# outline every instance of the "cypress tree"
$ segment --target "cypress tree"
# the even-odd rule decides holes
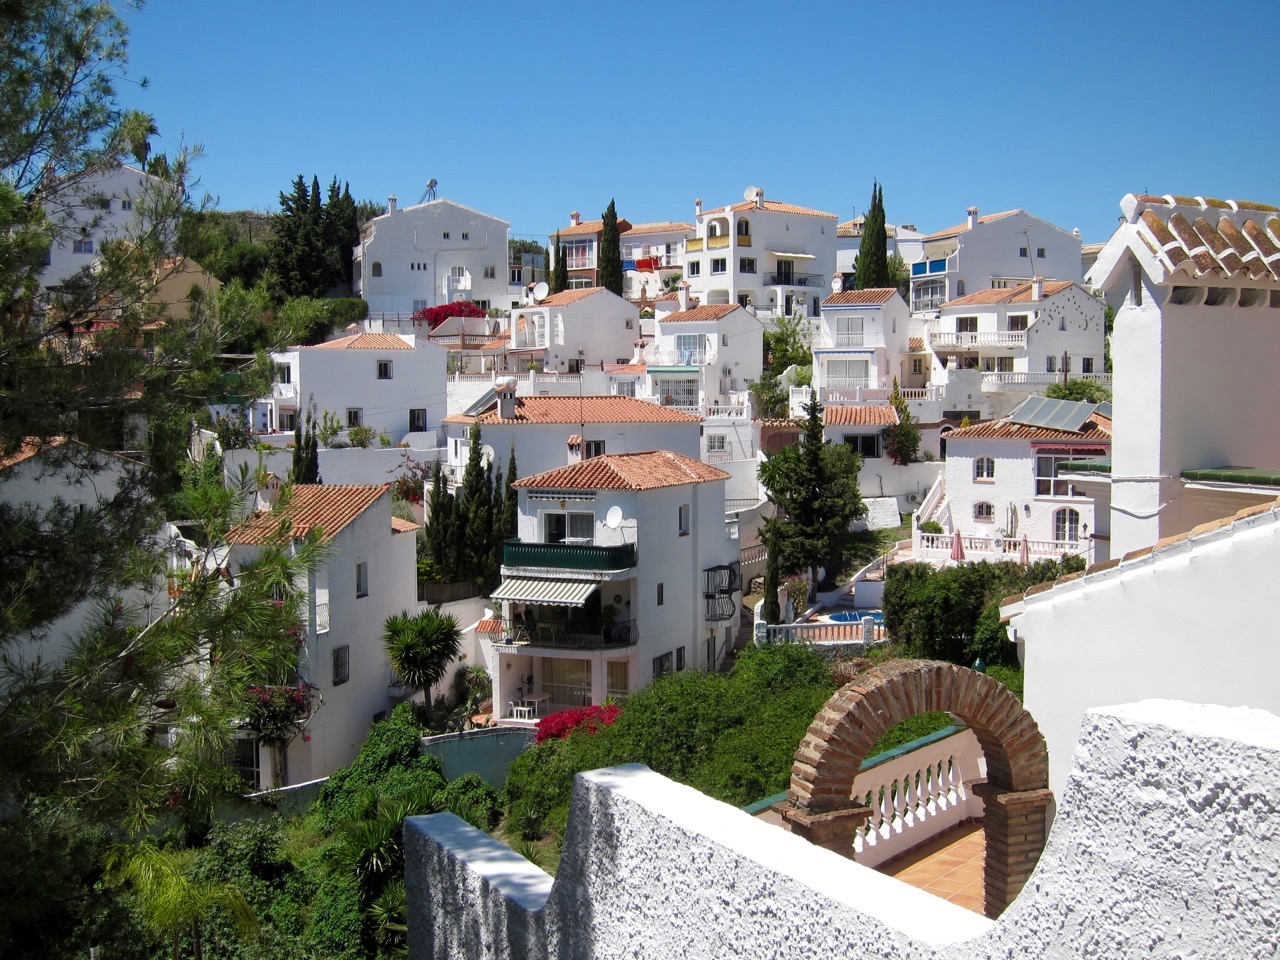
[[[892,285],[888,269],[887,238],[882,189],[877,180],[873,186],[873,195],[864,222],[854,281],[855,289],[880,288]]]
[[[555,240],[555,261],[553,269],[548,273],[550,293],[560,293],[568,288],[567,264],[564,248],[558,231]]]
[[[473,423],[469,439],[470,445],[469,456],[455,505],[455,537],[458,551],[457,576],[459,580],[481,581],[483,575],[491,525],[488,518],[491,491],[481,453],[481,432],[478,423]]]
[[[599,285],[620,297],[623,295],[624,280],[615,202],[612,198],[606,210],[602,215],[603,222],[598,262],[598,273]]]
[[[454,498],[448,491],[441,462],[436,460],[431,491],[427,503],[427,509],[423,534],[426,541],[426,553],[430,566],[431,575],[434,579],[448,581],[455,579],[456,543],[453,533]]]
[[[504,538],[514,537],[518,535],[518,494],[513,485],[518,478],[517,466],[513,446],[509,455],[502,506],[502,533]]]

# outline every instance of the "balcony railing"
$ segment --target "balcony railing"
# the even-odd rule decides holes
[[[541,621],[531,623],[503,620],[503,642],[500,647],[532,645],[542,647],[553,647],[565,649],[599,649],[634,645],[639,637],[635,620],[618,621],[610,625],[606,625],[597,619],[571,619],[567,622]]]
[[[686,240],[685,252],[701,252],[704,248],[704,242],[702,238],[694,238]]]
[[[1027,336],[1025,332],[964,332],[935,330],[931,327],[928,331],[929,341],[934,348],[969,348],[990,347],[1025,348]]]
[[[983,389],[993,389],[1012,386],[1024,386],[1034,388],[1039,388],[1062,382],[1063,375],[1059,373],[1035,372],[998,372],[984,374],[982,378]],[[1069,372],[1066,378],[1086,380],[1109,388],[1112,383],[1112,374],[1102,373],[1079,373]]]
[[[750,235],[746,235],[738,234],[736,244],[740,247],[752,247],[752,240]]]
[[[517,540],[509,540],[504,543],[503,566],[588,571],[602,571],[627,569],[636,566],[636,548],[634,544],[622,544],[609,546],[554,543],[530,543]]]
[[[766,275],[766,286],[775,286],[824,287],[829,280],[819,274],[789,273],[771,273]]]
[[[692,350],[671,350],[652,347],[644,352],[644,359],[647,364],[654,365],[687,365],[703,366],[715,363],[717,358],[716,351]]]
[[[823,333],[817,340],[815,347],[830,349],[849,348],[883,347],[885,343],[883,334],[877,330],[858,333]]]
[[[726,248],[730,246],[730,237],[726,235],[722,236],[707,237],[706,244],[707,249],[715,249]]]
[[[870,386],[870,378],[827,377],[824,384],[827,389],[837,391],[853,391]]]
[[[290,382],[277,382],[273,384],[272,395],[274,399],[289,399],[296,398],[297,394],[296,388],[294,384]]]
[[[938,296],[913,297],[912,302],[912,312],[923,312],[939,310],[942,305],[947,299],[944,295],[936,295]]]

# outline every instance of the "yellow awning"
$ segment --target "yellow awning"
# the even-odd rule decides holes
[[[502,582],[496,591],[491,594],[491,599],[508,601],[579,607],[583,606],[588,596],[598,588],[599,583],[595,581],[571,581],[513,578]]]

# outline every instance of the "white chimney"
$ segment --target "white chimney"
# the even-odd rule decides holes
[[[643,353],[645,342],[644,338],[639,338],[633,342],[633,353],[630,363],[635,364],[645,363]]]
[[[579,211],[572,211],[570,215],[570,222],[571,226],[575,227],[580,225],[580,215]]]
[[[695,201],[695,217],[701,216],[702,212],[702,204],[703,202],[701,198],[697,198]]]
[[[1041,301],[1043,297],[1044,280],[1042,276],[1034,276],[1031,282],[1031,301],[1036,302]]]
[[[681,281],[677,286],[678,299],[680,311],[687,311],[690,307],[690,284],[686,281]]]
[[[967,209],[967,223],[968,229],[973,229],[976,225],[979,212],[978,207],[974,206]]]
[[[388,195],[388,207],[387,209],[388,215],[394,215],[397,210],[397,195]]]
[[[495,386],[495,391],[498,404],[498,410],[499,418],[505,420],[511,420],[515,418],[516,404],[516,380],[512,376],[499,379]]]
[[[757,188],[754,198],[754,205],[757,210],[764,209],[764,193],[763,189]]]
[[[837,294],[843,292],[843,282],[841,273],[837,271],[833,276],[831,285],[833,294]]]

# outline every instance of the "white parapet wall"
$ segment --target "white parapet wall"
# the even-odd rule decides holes
[[[1273,880],[1280,866],[1280,718],[1263,711],[1148,700],[1137,704],[1088,711],[1069,781],[1045,852],[1020,896],[997,921],[988,920],[816,846],[636,765],[579,775],[556,879],[449,813],[408,819],[405,828],[411,958],[591,960],[595,958],[887,958],[891,960],[980,960],[1000,958],[1274,957],[1277,934]]]

